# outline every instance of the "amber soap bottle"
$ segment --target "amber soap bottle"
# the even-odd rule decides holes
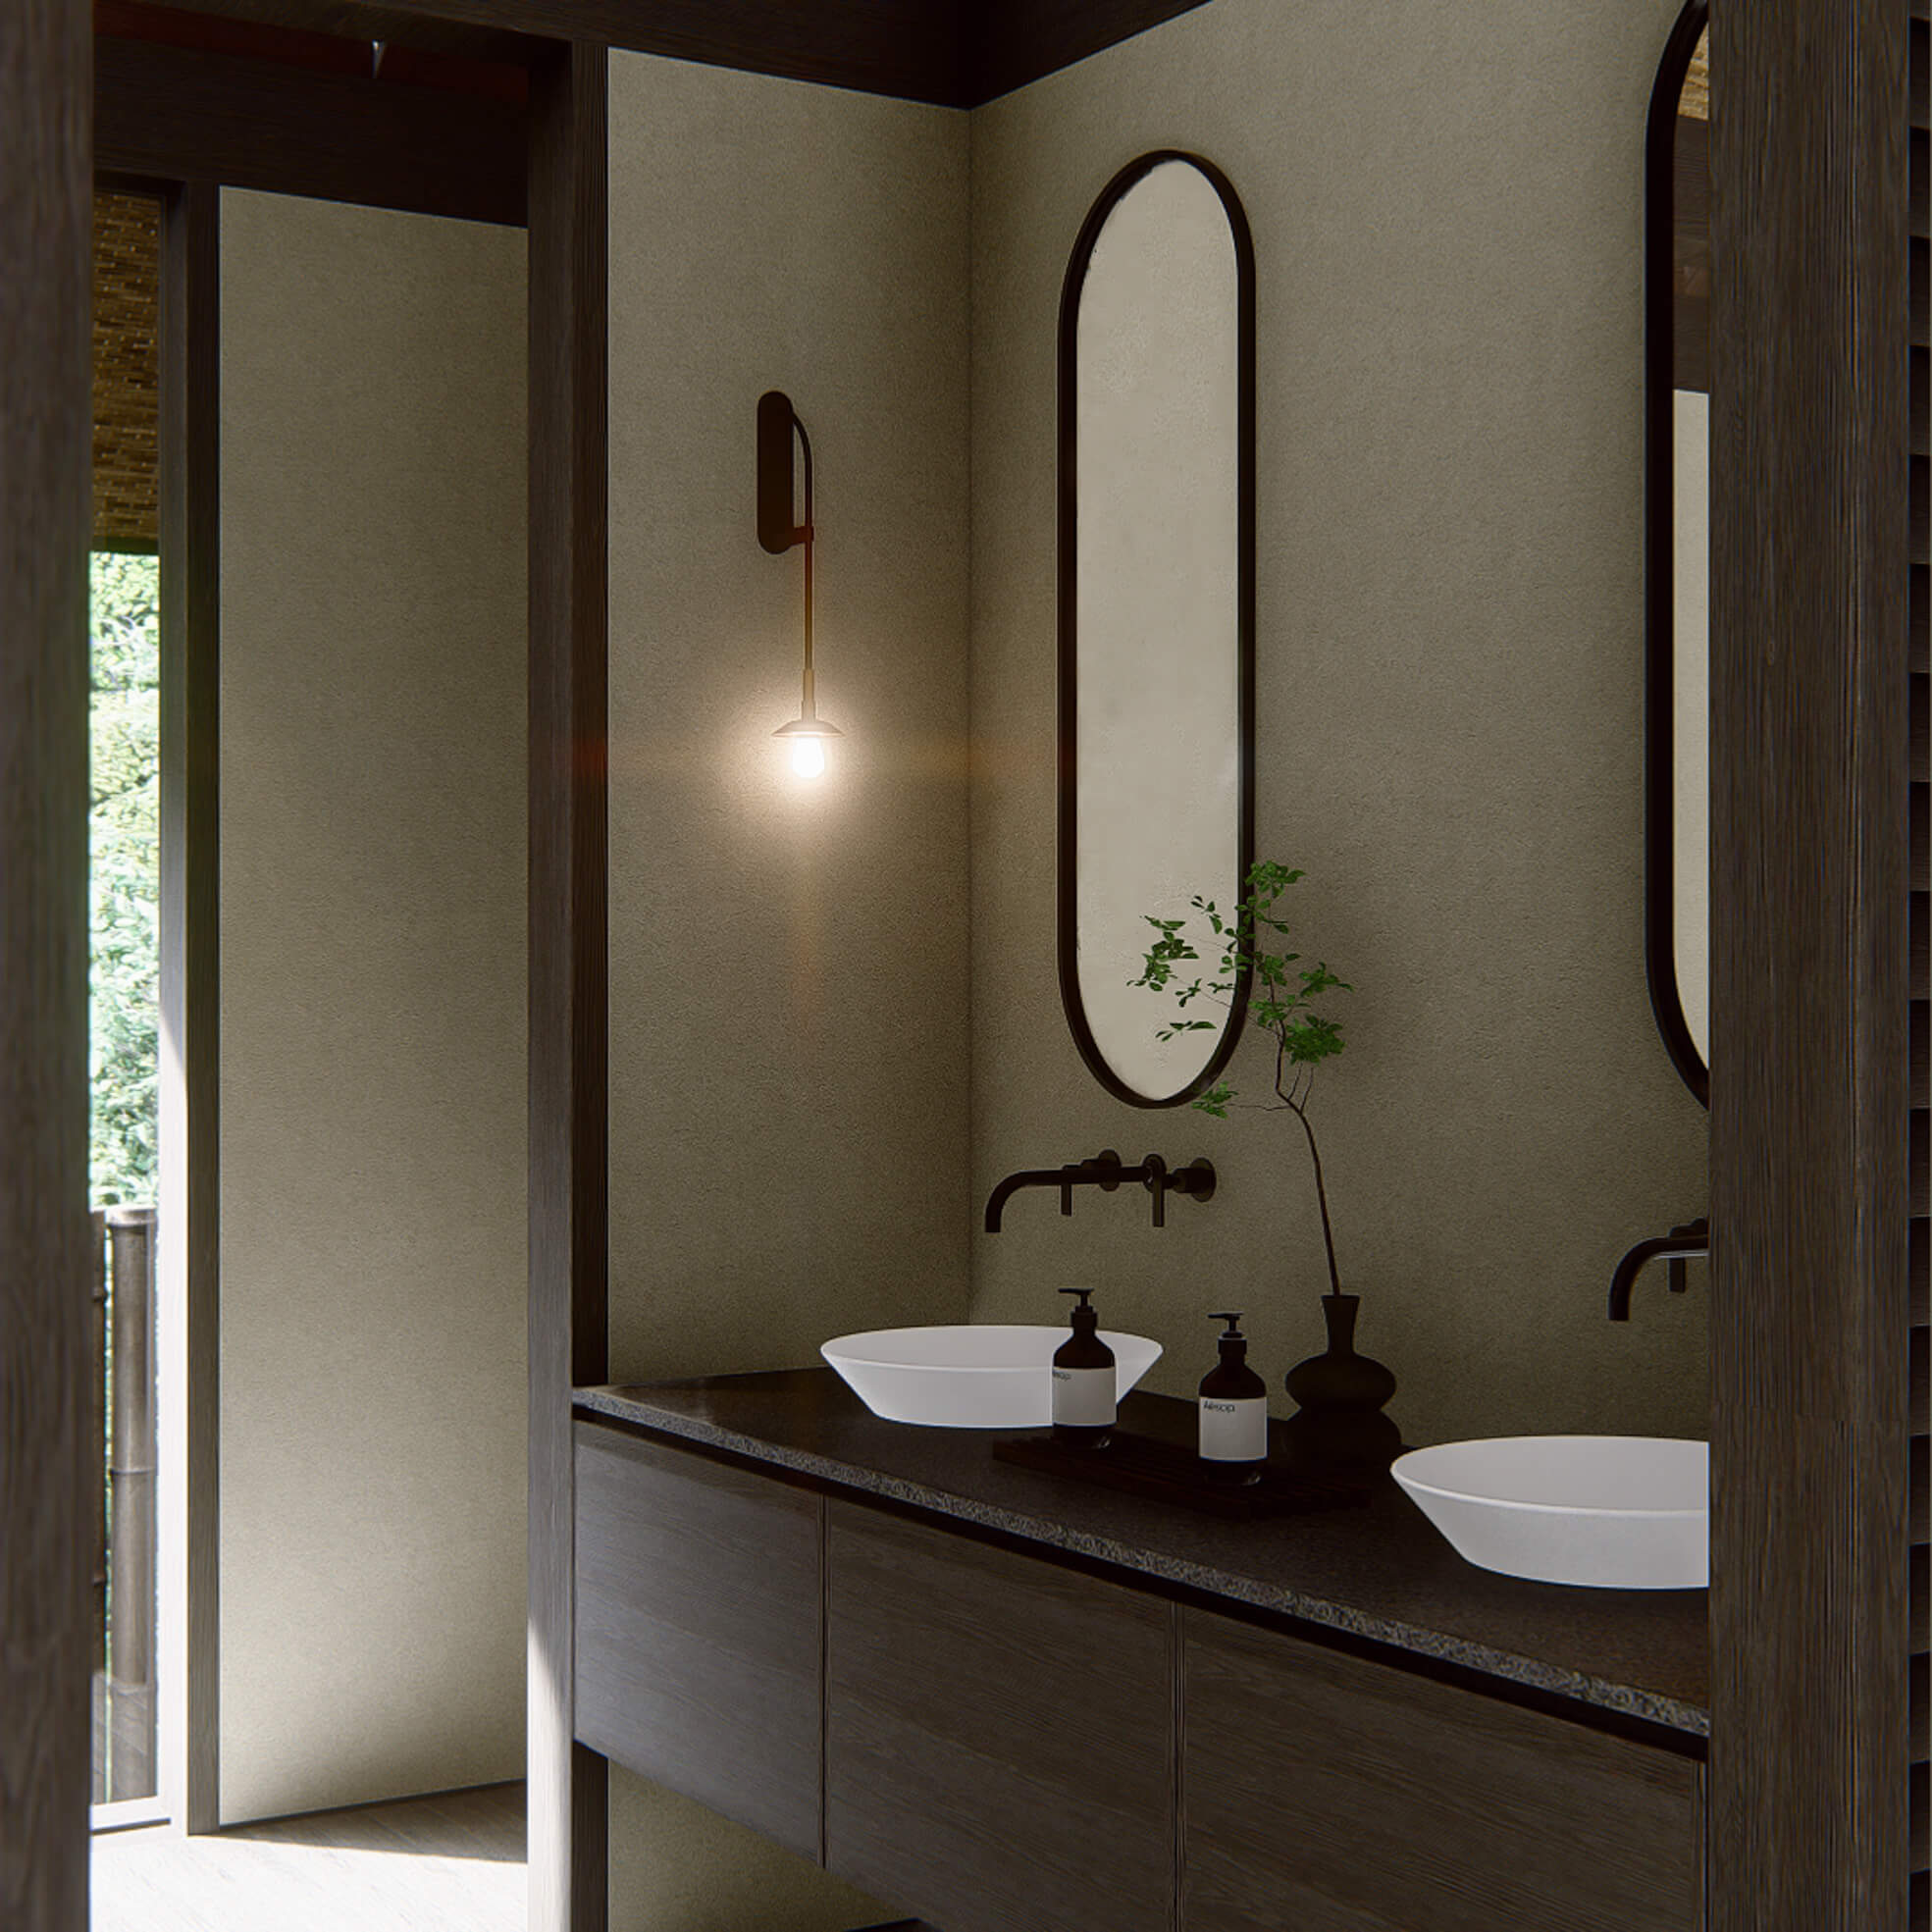
[[[1227,1324],[1219,1340],[1220,1360],[1199,1384],[1199,1454],[1207,1480],[1218,1485],[1240,1486],[1257,1482],[1267,1459],[1269,1424],[1266,1384],[1246,1363],[1247,1339],[1238,1332],[1239,1313],[1217,1313],[1209,1319]]]
[[[1090,1288],[1063,1288],[1060,1292],[1080,1297],[1071,1311],[1071,1335],[1058,1347],[1052,1362],[1052,1436],[1058,1443],[1099,1449],[1108,1443],[1117,1415],[1118,1382],[1115,1354],[1098,1335],[1097,1315],[1089,1304]]]

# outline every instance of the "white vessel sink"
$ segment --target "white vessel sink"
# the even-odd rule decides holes
[[[1551,1583],[1628,1589],[1702,1589],[1708,1583],[1708,1445],[1705,1441],[1635,1436],[1550,1436],[1452,1442],[1413,1451],[1396,1458],[1391,1474],[1458,1552],[1473,1564],[1504,1574]]]
[[[886,1420],[931,1426],[1017,1430],[1051,1424],[1051,1360],[1070,1331],[1064,1326],[965,1325],[898,1329],[846,1334],[821,1344],[822,1355],[874,1414]],[[1102,1330],[1099,1335],[1116,1353],[1119,1396],[1124,1396],[1162,1354],[1161,1345],[1145,1337]]]

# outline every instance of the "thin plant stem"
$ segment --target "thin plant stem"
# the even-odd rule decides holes
[[[1310,1148],[1314,1169],[1332,1291],[1336,1297],[1341,1294],[1333,1244],[1323,1169],[1313,1128],[1302,1107],[1290,1102],[1290,1107],[1302,1124]]]

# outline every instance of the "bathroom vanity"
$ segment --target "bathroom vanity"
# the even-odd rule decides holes
[[[1708,1698],[1704,1593],[1597,1592],[1524,1583],[1467,1567],[1394,1489],[1365,1507],[1241,1524],[1201,1516],[993,1461],[994,1435],[880,1423],[825,1369],[576,1391],[576,1712],[581,1743],[820,1862],[834,1874],[951,1932],[1213,1932],[1282,1925],[1304,1932],[1691,1931],[1701,1923],[1701,1811]],[[1122,1427],[1184,1439],[1192,1405],[1137,1392],[1123,1405]]]

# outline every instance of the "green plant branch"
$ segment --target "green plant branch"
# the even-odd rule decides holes
[[[1323,963],[1301,967],[1301,954],[1257,943],[1256,933],[1265,930],[1285,939],[1290,928],[1274,911],[1282,893],[1304,874],[1268,861],[1252,865],[1245,880],[1248,890],[1231,918],[1222,915],[1216,904],[1197,895],[1188,902],[1220,943],[1220,970],[1230,978],[1177,982],[1176,967],[1202,957],[1187,935],[1188,920],[1144,915],[1158,935],[1144,956],[1142,975],[1128,983],[1171,996],[1180,1010],[1199,1000],[1230,1011],[1232,995],[1244,970],[1261,991],[1248,1007],[1250,1022],[1275,1041],[1274,1089],[1279,1105],[1246,1104],[1242,1111],[1290,1112],[1298,1119],[1311,1155],[1332,1294],[1341,1293],[1324,1168],[1308,1106],[1320,1062],[1343,1051],[1340,1023],[1316,1014],[1313,1003],[1328,992],[1354,990]],[[1236,1091],[1224,1080],[1194,1100],[1196,1109],[1225,1120]],[[1176,1017],[1156,1031],[1163,1042],[1185,1032],[1216,1029],[1217,1021]]]

